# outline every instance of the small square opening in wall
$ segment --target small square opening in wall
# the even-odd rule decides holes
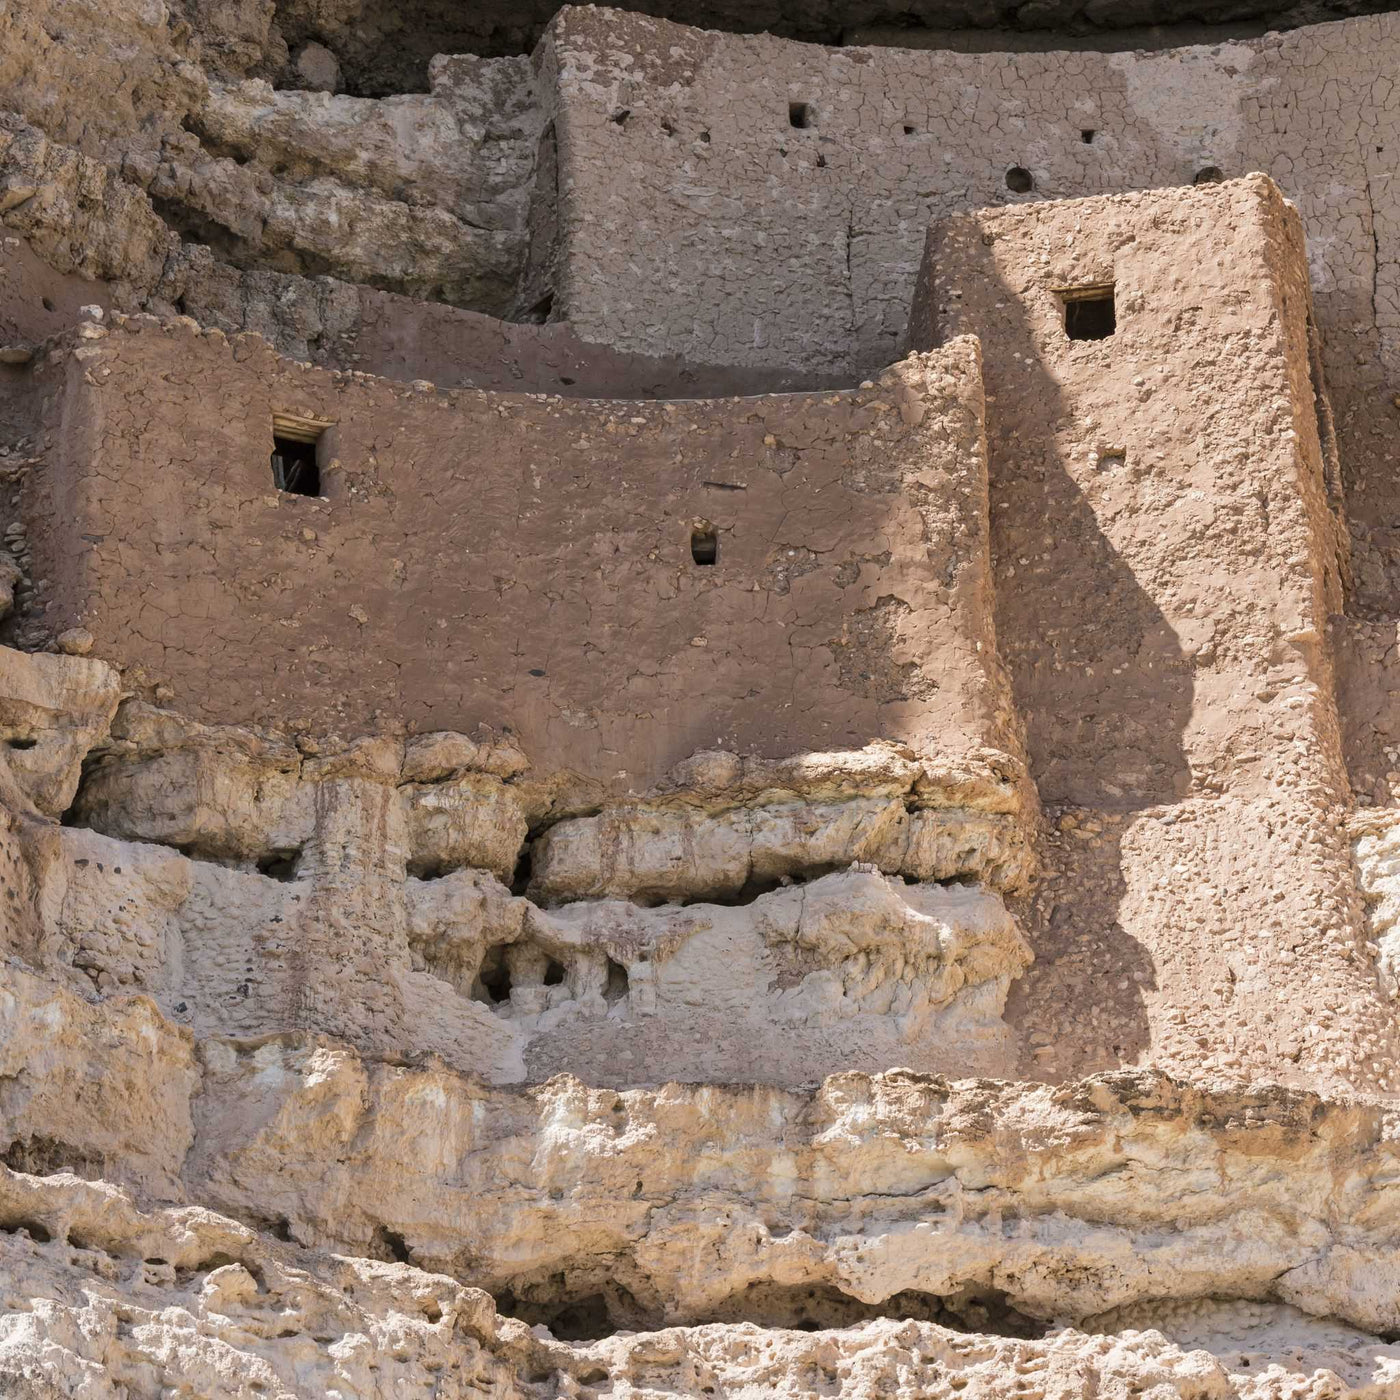
[[[693,562],[700,566],[713,566],[717,564],[718,552],[718,538],[714,528],[706,522],[696,522],[691,533],[691,551]]]
[[[1113,285],[1061,290],[1065,308],[1065,332],[1071,340],[1101,340],[1113,336],[1116,329],[1116,320]]]
[[[790,126],[796,129],[809,129],[814,123],[811,104],[804,102],[790,102],[789,107],[789,118]]]
[[[315,497],[321,495],[319,445],[328,423],[287,415],[275,414],[273,421],[273,447],[271,462],[274,486],[281,491]]]

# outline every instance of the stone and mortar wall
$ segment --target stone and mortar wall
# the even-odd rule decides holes
[[[1027,731],[1032,773],[1061,830],[1046,857],[1052,875],[1038,897],[1037,966],[1024,985],[1026,1022],[1046,1063],[1063,1063],[1063,1018],[1087,1016],[1109,1059],[1140,1043],[1168,1056],[1212,1044],[1223,1065],[1299,1064],[1315,1072],[1390,1084],[1393,1030],[1374,983],[1343,819],[1349,802],[1327,640],[1328,615],[1339,606],[1344,532],[1329,495],[1325,406],[1311,351],[1309,289],[1299,220],[1270,181],[1258,176],[1227,184],[954,216],[934,229],[911,331],[922,343],[977,330],[986,354],[994,556],[999,560],[998,627]],[[1062,290],[1113,284],[1117,330],[1107,339],[1069,340]],[[1117,992],[1085,1008],[1081,979],[1092,972]]]
[[[583,334],[649,353],[680,351],[700,359],[866,372],[895,358],[929,220],[960,209],[1185,184],[1210,165],[1230,176],[1263,169],[1298,203],[1309,235],[1322,324],[1330,330],[1355,332],[1400,373],[1400,265],[1395,254],[1396,200],[1388,179],[1400,107],[1389,80],[1400,30],[1394,15],[1375,16],[1242,42],[1148,54],[996,53],[817,47],[772,38],[707,32],[616,10],[569,7],[549,33],[558,65],[564,313]],[[1016,196],[1005,181],[1012,166],[1030,171],[1034,191]],[[804,128],[791,125],[790,103],[806,107]]]
[[[585,337],[634,351],[679,353],[699,360],[860,375],[886,363],[898,353],[928,220],[962,210],[1187,184],[1204,171],[1269,173],[1297,206],[1304,224],[1356,548],[1354,606],[1393,616],[1400,605],[1400,192],[1390,173],[1400,144],[1400,100],[1394,85],[1400,19],[1388,13],[1236,42],[1147,53],[977,53],[807,46],[770,37],[709,33],[616,10],[565,9],[550,31],[558,66],[561,272],[556,308]],[[1029,171],[1034,189],[1022,195],[1006,187],[1013,166]],[[790,125],[790,103],[806,105],[808,126]]]
[[[368,731],[376,714],[423,729],[513,728],[539,769],[570,769],[618,790],[641,789],[694,750],[718,746],[773,756],[895,739],[931,753],[1016,744],[991,628],[980,375],[971,341],[901,363],[867,388],[839,393],[655,404],[422,390],[283,362],[259,338],[201,334],[193,324],[132,324],[54,347],[33,374],[51,421],[44,469],[30,473],[24,506],[38,575],[50,581],[44,620],[53,632],[86,626],[103,655],[167,688],[192,715],[215,721]],[[322,500],[275,492],[269,468],[274,411],[324,419]],[[693,522],[710,522],[718,536],[718,565],[697,567],[690,554]]]

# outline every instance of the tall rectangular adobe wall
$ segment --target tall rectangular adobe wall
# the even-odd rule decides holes
[[[1272,182],[1259,175],[1227,184],[957,215],[933,227],[910,332],[921,346],[976,332],[984,346],[1002,646],[1026,712],[1032,759],[1047,800],[1136,805],[1265,782],[1272,754],[1306,731],[1328,785],[1342,783],[1324,635],[1329,614],[1340,607],[1344,551],[1330,441],[1324,446],[1309,335],[1310,299],[1301,228]],[[1103,339],[1072,339],[1066,330],[1072,302],[1086,292],[1109,290],[1116,328]],[[1276,697],[1292,692],[1304,702],[1273,737],[1253,731]]]
[[[83,625],[136,686],[166,685],[178,706],[204,720],[358,731],[401,722],[423,729],[512,728],[538,771],[571,770],[625,789],[643,787],[695,750],[718,747],[773,756],[895,739],[934,754],[1009,741],[1011,723],[991,625],[980,367],[973,341],[909,358],[858,390],[729,400],[632,403],[415,388],[280,360],[261,340],[138,319],[53,354],[35,378],[48,400],[49,444],[25,505],[38,576],[50,579],[50,630]],[[322,500],[275,491],[269,466],[275,412],[324,420]],[[695,563],[693,528],[716,534],[718,563]]]
[[[1339,606],[1342,527],[1330,503],[1321,381],[1314,378],[1307,269],[1299,220],[1270,180],[1258,175],[1225,184],[956,215],[934,227],[911,327],[920,343],[976,332],[985,356],[998,631],[1027,728],[1031,769],[1056,826],[1032,939],[1038,956],[1012,1011],[1039,1047],[1038,1066],[1060,1070],[1095,1068],[1141,1053],[1283,1076],[1384,1078],[1394,1035],[1367,953],[1343,820],[1348,800],[1326,637],[1328,614]],[[1103,338],[1073,339],[1075,299],[1110,287],[1114,326]],[[1085,978],[1105,991],[1086,1007]]]

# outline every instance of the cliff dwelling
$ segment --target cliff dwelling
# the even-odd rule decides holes
[[[1400,362],[1400,17],[1371,5],[1020,6],[855,0],[606,7],[348,0],[36,0],[0,10],[0,1394],[44,1400],[660,1400],[664,1397],[1365,1400],[1400,1395]]]

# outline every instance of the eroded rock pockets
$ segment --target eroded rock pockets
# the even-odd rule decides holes
[[[538,777],[509,735],[443,733],[339,743],[195,723],[132,699],[117,707],[116,675],[96,660],[5,653],[14,713],[0,715],[16,754],[5,767],[19,812],[4,848],[19,908],[9,946],[66,985],[100,993],[143,992],[196,1034],[255,1036],[305,1028],[342,1037],[372,1056],[430,1053],[504,1083],[569,1069],[611,1083],[657,1082],[670,1077],[813,1082],[837,1067],[879,1068],[893,1059],[940,1071],[1006,1073],[1016,1049],[1000,1014],[1010,985],[1032,956],[1001,896],[1028,879],[1034,795],[1015,761],[988,750],[953,759],[921,759],[893,744],[772,761],[719,753],[696,755],[656,789],[629,802],[580,810],[566,775]],[[343,969],[330,983],[316,970],[329,964]]]
[[[214,1066],[214,1102],[186,1172],[188,1189],[223,1210],[241,1192],[241,1221],[202,1207],[141,1208],[123,1188],[60,1171],[41,1176],[0,1167],[0,1377],[92,1386],[122,1376],[142,1398],[185,1383],[212,1397],[239,1394],[250,1380],[276,1395],[379,1395],[386,1380],[412,1394],[585,1395],[625,1383],[725,1395],[780,1382],[853,1398],[880,1384],[919,1393],[971,1384],[992,1395],[1066,1381],[1195,1397],[1383,1394],[1400,1379],[1400,1352],[1358,1314],[1357,1267],[1381,1269],[1371,1301],[1384,1308],[1390,1143],[1378,1105],[1334,1104],[1287,1091],[1191,1090],[1150,1075],[1104,1077],[1066,1090],[939,1081],[904,1074],[839,1077],[814,1097],[672,1086],[661,1095],[615,1095],[563,1080],[521,1096],[464,1084],[476,1107],[464,1115],[440,1100],[438,1121],[477,1135],[454,1159],[391,1112],[434,1095],[421,1087],[392,1105],[376,1085],[351,1109],[344,1074],[318,1049],[289,1100],[285,1060],[268,1059],[269,1045],[241,1049],[253,1077]],[[326,1160],[327,1128],[400,1152],[378,1174],[432,1158],[471,1207],[433,1212],[436,1236],[475,1234],[450,1272],[434,1266],[435,1241],[407,1216],[421,1204],[374,1186],[378,1220],[357,1248],[308,1216],[338,1191],[355,1220],[370,1198],[362,1151],[343,1156],[335,1174],[291,1176],[298,1145]],[[637,1171],[632,1139],[646,1152],[644,1249],[595,1251],[612,1215],[630,1210],[613,1181]],[[1315,1216],[1341,1151],[1380,1166],[1321,1234]],[[1210,1208],[1247,1224],[1210,1240],[1196,1234],[1203,1205],[1183,1206],[1182,1185],[1202,1173],[1234,1183]],[[963,1190],[960,1209],[938,1211],[910,1184],[911,1159]],[[738,1181],[735,1151],[758,1169],[774,1145],[798,1167],[784,1204],[772,1169]],[[859,1193],[810,1198],[812,1150]],[[926,1288],[886,1289],[919,1258]],[[1041,1257],[1029,1270],[1022,1245],[1040,1221]],[[1001,1256],[1001,1286],[985,1281],[994,1240]],[[1271,1233],[1257,1227],[1286,1197],[1290,1204]],[[1162,1223],[1173,1212],[1181,1227],[1169,1244]],[[638,1289],[637,1261],[647,1258],[651,1282]],[[496,1295],[458,1280],[468,1269]],[[1319,1267],[1277,1267],[1308,1254]],[[1348,1317],[1325,1305],[1346,1293]],[[814,1267],[819,1243],[833,1267]]]

